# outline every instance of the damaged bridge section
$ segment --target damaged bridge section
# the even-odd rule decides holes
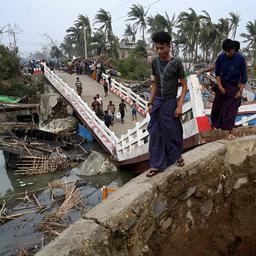
[[[144,173],[129,182],[118,191],[114,193],[106,200],[91,210],[82,218],[67,229],[56,239],[36,254],[37,256],[56,255],[60,256],[75,255],[85,255],[89,256],[102,255],[106,256],[153,255],[256,255],[256,222],[255,215],[256,201],[255,197],[256,191],[256,135],[229,142],[225,141],[220,141],[204,145],[184,154],[186,165],[181,168],[173,166],[164,172],[148,179]]]

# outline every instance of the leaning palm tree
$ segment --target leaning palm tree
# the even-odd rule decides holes
[[[212,52],[214,47],[215,42],[217,37],[217,33],[216,29],[208,12],[204,10],[202,10],[203,15],[202,16],[200,33],[199,34],[199,42],[203,55],[203,60],[207,62],[211,59],[210,56],[210,52]]]
[[[167,13],[168,12],[165,12],[165,16],[158,14],[154,16],[150,15],[151,16],[147,17],[147,24],[149,27],[149,29],[147,31],[148,33],[153,34],[154,32],[161,31],[165,31],[169,33],[171,37],[171,43],[172,45],[173,33],[173,27],[174,27],[176,23],[175,14],[173,15],[171,21],[170,19]]]
[[[75,53],[77,56],[81,56],[85,55],[84,48],[84,28],[86,31],[86,35],[88,47],[88,50],[90,50],[91,30],[90,21],[88,17],[80,14],[74,24],[74,26],[72,26],[66,30],[67,34],[68,37],[73,41],[72,44],[74,44],[75,48]]]
[[[231,30],[229,20],[226,18],[220,18],[218,24],[217,22],[217,27],[219,31],[221,38],[221,40],[225,39],[226,37],[227,39]]]
[[[239,26],[240,19],[240,15],[239,14],[234,12],[230,12],[230,14],[229,12],[230,18],[228,18],[228,19],[230,23],[230,28],[232,31],[232,38],[235,39],[238,26]]]
[[[181,12],[178,18],[178,23],[179,33],[184,34],[181,36],[186,37],[187,37],[187,41],[189,48],[191,52],[191,60],[193,61],[195,55],[195,61],[197,61],[198,53],[198,39],[200,31],[201,25],[202,15],[197,15],[197,14],[192,8],[188,8],[190,12]]]
[[[101,25],[98,30],[102,30],[105,32],[106,44],[109,43],[111,48],[112,48],[113,40],[112,22],[111,14],[105,10],[101,8],[95,16],[95,20],[94,25],[98,23],[101,24]]]
[[[147,25],[146,22],[146,18],[148,10],[146,11],[145,11],[143,6],[139,4],[133,4],[128,13],[128,17],[127,21],[134,21],[133,28],[135,29],[139,28],[142,33],[142,39],[145,44],[145,30]]]
[[[163,15],[158,14],[154,16],[152,16],[152,15],[147,18],[147,24],[150,26],[148,30],[148,33],[152,33],[151,34],[158,31],[168,31],[168,26],[167,21]]]
[[[66,30],[67,34],[67,36],[72,43],[73,44],[70,44],[74,46],[74,51],[73,53],[77,56],[82,56],[84,52],[83,51],[84,47],[83,46],[84,42],[83,31],[79,28],[75,26],[72,26]]]
[[[75,22],[75,26],[80,29],[82,30],[85,29],[86,31],[86,36],[88,41],[90,40],[91,36],[91,28],[90,21],[88,17],[89,16],[83,15],[80,14],[78,17],[78,18]]]
[[[242,33],[241,36],[245,38],[244,42],[249,44],[247,46],[247,47],[249,51],[250,52],[252,53],[253,61],[253,66],[252,66],[254,69],[256,62],[256,20],[252,21],[254,22],[250,21],[248,22],[246,26],[246,29],[247,33]]]

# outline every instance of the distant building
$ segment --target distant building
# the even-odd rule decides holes
[[[129,57],[130,53],[131,55],[132,50],[134,50],[136,46],[135,44],[130,44],[132,43],[127,44],[127,43],[122,42],[120,43],[119,52],[119,56],[121,59]]]

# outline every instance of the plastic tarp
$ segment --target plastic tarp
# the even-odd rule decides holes
[[[86,129],[83,125],[79,124],[78,123],[79,132],[80,136],[85,137],[88,142],[92,142],[93,141],[93,137],[91,133],[90,133],[88,129]]]
[[[13,97],[5,96],[0,95],[0,102],[7,103],[17,103],[22,99],[18,97]]]

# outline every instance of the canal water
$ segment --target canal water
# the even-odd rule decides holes
[[[49,182],[56,180],[61,180],[68,183],[80,179],[83,185],[79,189],[79,194],[87,210],[93,207],[102,201],[100,188],[103,186],[116,187],[120,187],[136,176],[126,171],[119,170],[118,172],[107,174],[88,177],[83,177],[79,176],[79,166],[70,170],[67,170],[49,174],[44,174],[32,176],[18,176],[14,174],[14,170],[10,169],[6,169],[4,157],[2,151],[0,151],[0,207],[4,199],[7,205],[7,209],[11,209],[11,214],[16,214],[14,213],[25,205],[23,198],[26,192],[34,191],[41,205],[51,205],[51,199],[50,192],[47,186]],[[4,224],[0,223],[0,255],[8,256],[9,255],[17,255],[18,251],[24,248],[32,251],[29,255],[33,255],[33,251],[32,249],[38,250],[47,243],[45,236],[42,232],[38,230],[38,225],[46,215],[35,212],[32,212],[8,222]],[[72,208],[65,216],[65,217],[70,225],[72,223],[81,217],[81,211]],[[53,210],[47,213],[52,213]]]

